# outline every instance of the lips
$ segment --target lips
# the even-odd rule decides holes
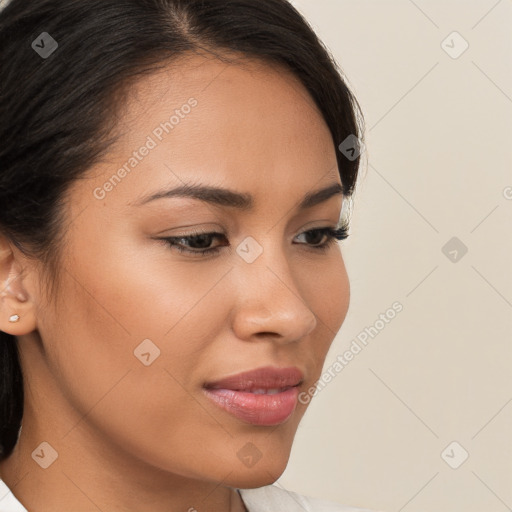
[[[251,392],[257,394],[274,394],[299,385],[303,382],[303,375],[301,371],[295,367],[284,368],[264,367],[232,376],[213,382],[204,384],[207,389],[230,389],[228,390]]]
[[[263,426],[271,426],[283,423],[291,417],[297,405],[298,395],[298,387],[303,381],[303,374],[297,367],[281,368],[265,367],[226,378],[213,382],[204,384],[204,391],[207,397],[216,405],[226,412],[247,423]]]

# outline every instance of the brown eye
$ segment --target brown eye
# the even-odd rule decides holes
[[[196,256],[201,256],[209,254],[218,253],[220,250],[221,245],[210,247],[213,239],[221,237],[225,239],[225,234],[212,232],[210,233],[193,233],[188,235],[176,237],[167,237],[159,239],[167,243],[170,247],[175,249],[182,253],[187,253]]]

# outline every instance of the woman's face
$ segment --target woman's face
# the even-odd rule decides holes
[[[107,157],[69,190],[66,214],[70,222],[66,232],[58,294],[53,304],[46,304],[34,284],[29,292],[36,302],[38,334],[19,343],[30,389],[23,429],[38,429],[37,439],[47,441],[55,450],[74,450],[86,468],[101,458],[101,466],[129,472],[139,465],[187,478],[219,482],[236,487],[258,487],[275,481],[286,467],[294,436],[307,407],[296,399],[296,393],[308,390],[318,379],[329,348],[346,315],[349,304],[349,284],[339,245],[332,243],[323,250],[316,248],[329,238],[305,231],[338,225],[342,204],[342,193],[325,194],[318,203],[301,209],[302,201],[316,191],[341,184],[333,141],[324,121],[304,87],[289,72],[260,63],[245,61],[242,66],[196,56],[181,60],[136,84],[118,121],[122,136]],[[205,384],[263,367],[296,368],[302,377],[298,389],[266,398],[251,392],[246,381],[246,392],[205,392]],[[223,188],[208,201],[169,193],[184,185]],[[196,253],[180,252],[164,238],[213,233],[220,235],[174,242]],[[238,396],[239,406],[223,408],[211,397]],[[281,385],[255,382],[253,387],[282,387],[291,383],[283,380]],[[199,249],[218,249],[201,257]],[[264,402],[276,407],[265,413]],[[39,419],[31,427],[30,413]]]

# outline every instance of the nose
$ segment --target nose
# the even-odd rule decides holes
[[[287,260],[281,249],[277,248],[271,250],[267,249],[253,262],[249,264],[244,261],[238,261],[236,267],[232,272],[232,279],[236,281],[237,300],[233,313],[233,323],[232,328],[239,339],[250,341],[261,338],[271,338],[275,341],[284,344],[300,341],[315,329],[317,322],[317,317],[308,305],[300,290],[299,275],[294,275]],[[309,280],[312,276],[301,276]]]

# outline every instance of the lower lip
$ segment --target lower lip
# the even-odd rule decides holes
[[[252,424],[257,425],[271,426],[280,424],[286,421],[292,414],[296,408],[298,395],[298,388],[294,387],[285,391],[271,395],[249,393],[251,392],[236,391],[225,389],[208,389],[204,388],[206,395],[218,406],[240,419]]]

